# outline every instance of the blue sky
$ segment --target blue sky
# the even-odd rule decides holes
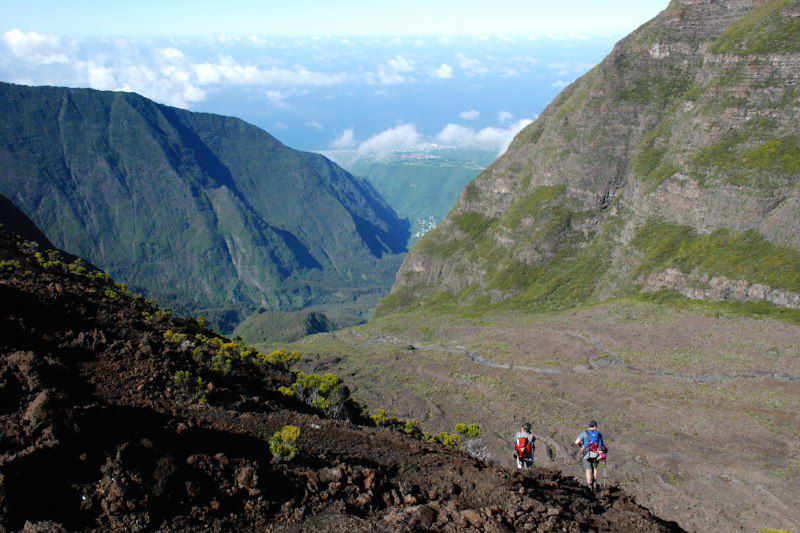
[[[5,26],[83,36],[123,36],[127,37],[237,35],[347,35],[467,35],[482,34],[537,35],[597,34],[618,35],[627,33],[666,7],[666,0],[446,0],[404,0],[400,2],[355,0],[283,0],[279,1],[183,0],[3,0],[2,20]]]
[[[109,1],[56,2],[4,0],[0,16],[0,80],[33,85],[55,85],[133,91],[167,105],[240,117],[261,127],[292,147],[310,150],[382,151],[431,143],[501,152],[516,132],[535,118],[557,93],[601,60],[619,39],[666,7],[667,0],[549,1],[462,1],[457,3],[436,1],[368,2],[348,0],[263,2]]]

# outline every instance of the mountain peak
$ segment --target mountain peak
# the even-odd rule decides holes
[[[621,41],[603,62],[561,93],[539,118],[517,136],[506,153],[462,191],[460,200],[439,227],[423,238],[407,257],[382,310],[440,302],[484,308],[511,306],[526,309],[557,308],[639,291],[670,290],[693,298],[719,298],[709,283],[742,284],[743,291],[727,291],[725,298],[763,301],[769,304],[793,306],[800,289],[793,276],[800,275],[800,207],[795,200],[800,182],[800,109],[795,88],[800,81],[793,54],[800,49],[796,14],[800,1],[773,0],[766,2],[673,2],[669,9]],[[757,263],[738,263],[747,257],[782,258],[787,276],[775,276]],[[682,276],[663,276],[667,268],[677,268]]]

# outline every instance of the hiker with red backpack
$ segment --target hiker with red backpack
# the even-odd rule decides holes
[[[598,425],[597,421],[592,420],[589,425],[588,429],[580,434],[575,441],[575,445],[579,446],[586,477],[587,484],[591,490],[595,490],[595,484],[598,479],[598,466],[605,461],[607,449],[603,441],[603,436],[597,429]]]
[[[518,469],[528,469],[534,467],[534,462],[535,438],[531,432],[531,423],[525,422],[522,426],[521,430],[516,434],[514,444],[514,456]]]

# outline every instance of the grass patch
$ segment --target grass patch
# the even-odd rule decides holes
[[[665,106],[688,91],[692,85],[688,76],[676,68],[672,68],[666,73],[656,70],[649,72],[642,72],[640,78],[627,85],[619,94],[619,99],[623,101],[643,105],[657,105],[661,107]],[[622,67],[629,72],[636,72],[646,67],[629,62]]]
[[[641,294],[635,297],[642,301],[668,306],[673,309],[681,311],[688,311],[714,317],[743,317],[763,319],[773,319],[788,323],[800,325],[800,310],[784,308],[767,302],[749,302],[735,301],[713,302],[689,299],[674,291],[659,291]]]
[[[772,177],[784,181],[789,178],[796,178],[800,173],[800,136],[769,138],[750,148],[743,148],[746,142],[751,141],[752,136],[745,133],[739,133],[730,136],[716,144],[699,150],[691,159],[693,173],[700,183],[704,182],[706,176],[720,177],[724,182],[736,185],[746,185],[761,186],[769,184]]]
[[[535,187],[532,191],[513,203],[502,217],[500,221],[502,225],[511,228],[516,228],[520,226],[523,220],[536,214],[546,202],[550,202],[564,195],[566,191],[566,185],[560,185]]]
[[[551,310],[569,308],[589,300],[596,287],[598,281],[608,268],[607,257],[598,243],[594,243],[574,255],[570,254],[556,259],[541,267],[536,268],[520,265],[508,270],[499,277],[496,283],[514,283],[525,288],[521,293],[498,307],[527,310]]]
[[[796,292],[800,291],[800,253],[790,247],[773,244],[754,231],[736,232],[724,229],[715,231],[707,235],[698,234],[692,227],[674,225],[651,219],[638,233],[631,244],[645,255],[638,274],[644,274],[674,267],[688,274],[696,269],[701,273],[724,276],[733,280],[743,279],[749,282],[763,284]]]
[[[720,37],[715,40],[709,48],[709,52],[719,54],[730,53],[740,55],[794,52],[800,51],[800,19],[783,14],[787,8],[797,0],[770,0],[747,15],[729,26]]]
[[[489,227],[493,220],[479,213],[473,212],[467,212],[457,215],[454,220],[454,221],[458,228],[469,237],[474,240],[479,239]]]
[[[663,160],[668,150],[665,145],[670,137],[670,121],[666,120],[657,129],[647,134],[639,144],[639,151],[632,161],[633,171],[636,177],[641,181],[651,184],[651,188],[654,189],[677,172],[681,167]]]

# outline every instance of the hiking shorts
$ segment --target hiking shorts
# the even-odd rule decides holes
[[[593,471],[597,469],[598,465],[598,461],[594,460],[591,460],[587,458],[583,458],[582,461],[584,469],[588,471]]]

